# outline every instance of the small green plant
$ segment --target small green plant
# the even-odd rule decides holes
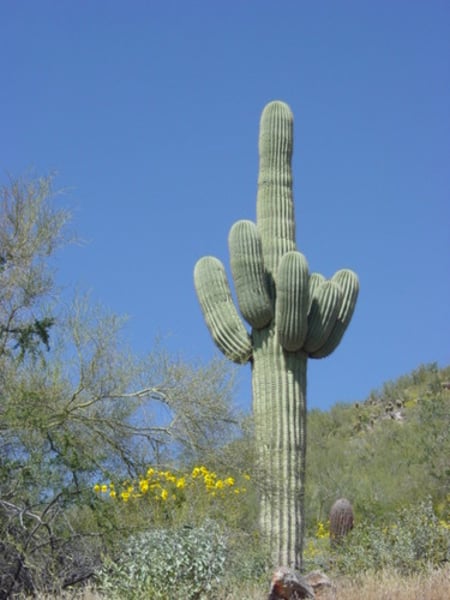
[[[215,523],[210,522],[201,527],[194,528],[184,527],[178,530],[160,529],[146,532],[130,537],[121,550],[117,562],[108,558],[98,576],[99,588],[108,598],[127,600],[141,598],[151,598],[155,600],[167,600],[176,596],[188,600],[214,597],[214,592],[224,574],[227,555],[226,537]]]
[[[305,571],[312,571],[317,569],[322,570],[326,570],[329,568],[330,546],[330,522],[317,521],[315,525],[315,530],[306,537],[304,555],[304,561],[303,566]]]

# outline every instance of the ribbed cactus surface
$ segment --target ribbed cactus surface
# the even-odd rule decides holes
[[[353,527],[354,521],[353,509],[350,501],[345,498],[337,499],[330,510],[330,539],[332,546],[339,544],[346,535],[350,532]]]
[[[293,117],[290,109],[285,103],[277,101],[266,105],[261,117],[259,147],[260,162],[257,199],[257,222],[240,220],[230,229],[229,242],[231,269],[239,310],[235,306],[224,266],[217,258],[207,256],[197,262],[194,273],[195,286],[206,323],[216,344],[227,357],[240,364],[251,362],[252,372],[253,409],[260,463],[269,477],[270,484],[261,499],[260,520],[262,530],[267,536],[276,565],[301,567],[303,532],[303,512],[306,435],[306,372],[307,358],[322,358],[331,353],[338,345],[351,319],[358,294],[358,279],[351,270],[340,270],[329,280],[317,273],[310,273],[306,259],[296,246],[291,164],[293,141]],[[249,333],[242,318],[252,327]]]

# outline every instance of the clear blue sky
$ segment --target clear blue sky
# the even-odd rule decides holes
[[[58,261],[58,282],[92,291],[92,297],[117,313],[130,315],[127,333],[136,351],[151,350],[156,335],[167,336],[169,350],[208,361],[217,351],[204,324],[193,288],[192,271],[197,258],[213,253],[228,265],[227,235],[236,219],[255,219],[258,122],[265,103],[278,98],[290,104],[295,116],[294,176],[298,247],[306,256],[312,269],[330,277],[338,268],[351,267],[360,275],[361,291],[354,318],[339,348],[327,359],[309,362],[308,406],[325,409],[338,401],[364,400],[372,390],[424,363],[437,361],[441,367],[450,363],[449,159],[450,153],[450,6],[448,0],[327,0],[133,1],[3,0],[0,4],[1,125],[0,164],[3,184],[8,172],[18,177],[32,169],[39,175],[57,170],[56,187],[68,189],[63,201],[73,209],[75,230],[89,243],[62,251]],[[250,368],[241,366],[238,400],[245,407],[250,402]]]

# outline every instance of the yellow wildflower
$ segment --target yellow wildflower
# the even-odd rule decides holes
[[[161,492],[161,497],[163,500],[167,500],[168,496],[168,491],[166,489],[162,489]]]
[[[141,480],[139,483],[139,487],[142,493],[146,493],[147,492],[149,488],[149,484],[148,480]]]
[[[329,537],[329,532],[324,524],[324,523],[319,521],[318,523],[317,521],[316,538],[319,539],[323,539]]]

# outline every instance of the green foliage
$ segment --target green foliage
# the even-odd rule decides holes
[[[432,503],[428,500],[417,505],[401,509],[394,514],[389,521],[376,523],[372,520],[359,523],[347,537],[333,556],[333,563],[335,568],[342,573],[354,575],[369,571],[376,571],[388,569],[404,574],[415,572],[431,566],[438,567],[450,559],[450,527],[448,523],[439,521],[433,510]]]
[[[330,567],[330,537],[329,522],[316,521],[314,530],[309,531],[306,539],[304,555],[304,562],[303,566],[306,573],[315,570],[329,571]]]
[[[118,545],[116,552],[108,555],[105,559],[102,567],[95,577],[98,587],[108,598],[133,599],[145,597],[163,600],[175,597],[195,599],[216,597],[218,588],[224,594],[229,593],[231,598],[244,583],[266,583],[270,567],[270,557],[263,549],[258,532],[251,533],[230,528],[209,519],[204,519],[202,525],[165,528],[158,528],[128,536],[125,542]]]
[[[310,531],[307,537],[305,552],[305,567],[306,571],[318,569],[338,575],[356,576],[364,575],[368,572],[389,571],[404,575],[432,568],[438,568],[450,561],[450,520],[439,517],[429,498],[419,503],[405,506],[391,513],[385,513],[377,518],[373,516],[360,522],[342,539],[340,544],[330,544],[329,523],[318,522],[315,528]],[[446,502],[448,511],[450,507],[450,496]]]
[[[71,302],[57,303],[51,267],[54,252],[67,238],[64,227],[68,217],[64,210],[52,207],[50,180],[38,180],[31,182],[14,182],[1,190],[0,201],[0,536],[0,596],[25,590],[42,592],[85,579],[97,564],[101,551],[112,552],[117,542],[112,532],[129,531],[129,515],[99,501],[90,489],[96,478],[117,480],[136,477],[149,462],[158,465],[214,451],[233,437],[238,428],[238,416],[232,405],[233,375],[227,363],[217,360],[206,366],[169,356],[160,346],[147,356],[135,356],[123,339],[124,320],[91,303],[88,298],[76,298]]]
[[[162,529],[145,532],[131,537],[125,542],[116,561],[108,559],[98,577],[100,589],[110,598],[133,599],[148,597],[157,600],[167,600],[173,597],[181,597],[189,600],[212,597],[224,574],[227,555],[227,540],[214,522],[207,522],[201,527],[172,530]]]
[[[60,246],[69,240],[66,226],[69,220],[69,212],[62,208],[54,206],[53,200],[52,177],[29,180],[14,179],[0,188],[0,357],[13,357],[17,355],[23,358],[27,353],[37,354],[42,346],[49,350],[49,332],[54,323],[54,316],[45,314],[42,303],[53,286],[53,275],[49,265],[49,259]]]
[[[272,564],[270,553],[264,543],[260,533],[255,526],[252,530],[251,522],[250,521],[246,530],[242,529],[228,529],[228,554],[226,564],[226,573],[224,578],[223,587],[229,590],[231,599],[233,593],[240,589],[244,582],[262,583],[266,585],[268,576],[271,572]]]
[[[341,496],[348,497],[353,506],[356,522],[365,518],[380,517],[398,509],[407,502],[417,503],[431,496],[436,507],[444,501],[450,487],[450,472],[448,460],[450,453],[450,391],[445,387],[450,378],[450,367],[440,369],[433,364],[419,367],[410,375],[401,377],[398,381],[384,385],[381,392],[373,392],[366,401],[352,405],[337,404],[327,412],[316,410],[309,413],[309,442],[306,485],[307,529],[313,531],[317,520],[326,521],[332,503]]]

